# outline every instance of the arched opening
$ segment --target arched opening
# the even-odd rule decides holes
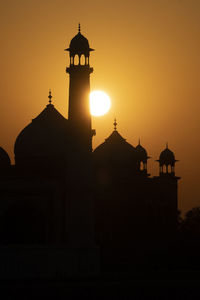
[[[147,162],[143,162],[143,170],[146,171],[147,169]]]
[[[74,58],[74,65],[79,65],[79,56],[76,54]]]
[[[140,161],[140,171],[146,171],[147,169],[147,163],[144,161]]]
[[[80,65],[84,65],[85,63],[85,56],[83,55],[81,55],[80,60]]]
[[[165,172],[164,167],[164,165],[161,165],[160,168],[160,173],[164,173]]]

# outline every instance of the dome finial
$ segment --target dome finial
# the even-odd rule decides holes
[[[117,130],[117,126],[116,117],[114,120],[113,126],[114,124],[114,130],[116,131]]]
[[[78,27],[78,33],[81,33],[81,26],[79,22]]]
[[[138,144],[139,146],[140,144],[140,139],[139,137]]]
[[[52,100],[51,102],[52,97],[51,92],[51,88],[49,91],[49,97],[48,95],[49,100],[49,104],[51,104]]]
[[[168,142],[166,142],[166,147],[168,150]]]

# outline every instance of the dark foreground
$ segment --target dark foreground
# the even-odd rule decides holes
[[[200,295],[200,271],[165,272],[157,271],[149,273],[138,273],[127,274],[107,273],[95,278],[89,278],[69,280],[65,279],[37,280],[1,280],[0,285],[0,299],[48,299],[46,298],[54,299],[163,299],[199,299]]]

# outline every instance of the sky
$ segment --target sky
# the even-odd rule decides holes
[[[179,209],[184,212],[196,206],[200,206],[200,191],[199,187],[200,173],[200,141],[199,137],[200,127],[200,86],[199,82],[200,54],[200,0],[125,0],[121,1],[99,0],[72,1],[64,0],[0,0],[0,96],[0,146],[6,150],[14,162],[13,148],[16,137],[25,126],[43,110],[48,102],[48,92],[51,87],[55,107],[67,118],[68,94],[69,77],[64,71],[69,64],[68,54],[63,50],[68,47],[73,36],[77,34],[78,25],[80,21],[82,34],[88,38],[91,48],[96,49],[91,54],[90,65],[95,69],[91,77],[91,90],[102,90],[109,94],[112,102],[112,108],[106,116],[92,118],[93,127],[97,133],[93,140],[93,149],[113,132],[113,119],[117,118],[117,128],[121,135],[130,143],[137,146],[139,137],[150,157],[148,169],[152,176],[158,175],[158,165],[155,161],[167,143],[179,161],[176,167],[176,175],[181,177],[178,190],[179,202]]]

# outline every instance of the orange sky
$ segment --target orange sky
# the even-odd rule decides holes
[[[200,191],[199,187],[200,169],[200,143],[199,138],[200,124],[199,120],[200,106],[200,87],[199,82],[200,52],[200,0],[129,0],[117,1],[103,0],[99,1],[91,0],[80,1],[54,0],[1,0],[0,5],[0,57],[1,67],[0,90],[1,94],[0,109],[0,144],[13,158],[13,148],[15,140],[20,131],[29,123],[31,119],[37,116],[47,103],[48,89],[52,89],[54,106],[67,117],[68,93],[68,77],[64,70],[69,63],[68,55],[63,51],[68,46],[71,39],[77,32],[77,24],[81,21],[82,32],[89,40],[91,47],[96,49],[92,52],[90,62],[95,71],[91,76],[91,89],[100,89],[106,91],[112,99],[112,108],[108,114],[102,117],[93,117],[93,128],[97,130],[97,135],[94,139],[94,147],[103,141],[113,130],[113,117],[117,117],[119,131],[131,144],[136,145],[140,136],[142,145],[146,148],[151,159],[149,163],[149,170],[152,175],[158,174],[158,167],[155,161],[168,140],[170,150],[174,151],[179,162],[176,169],[176,174],[182,178],[179,184],[179,206],[181,210],[187,210],[200,204]]]

